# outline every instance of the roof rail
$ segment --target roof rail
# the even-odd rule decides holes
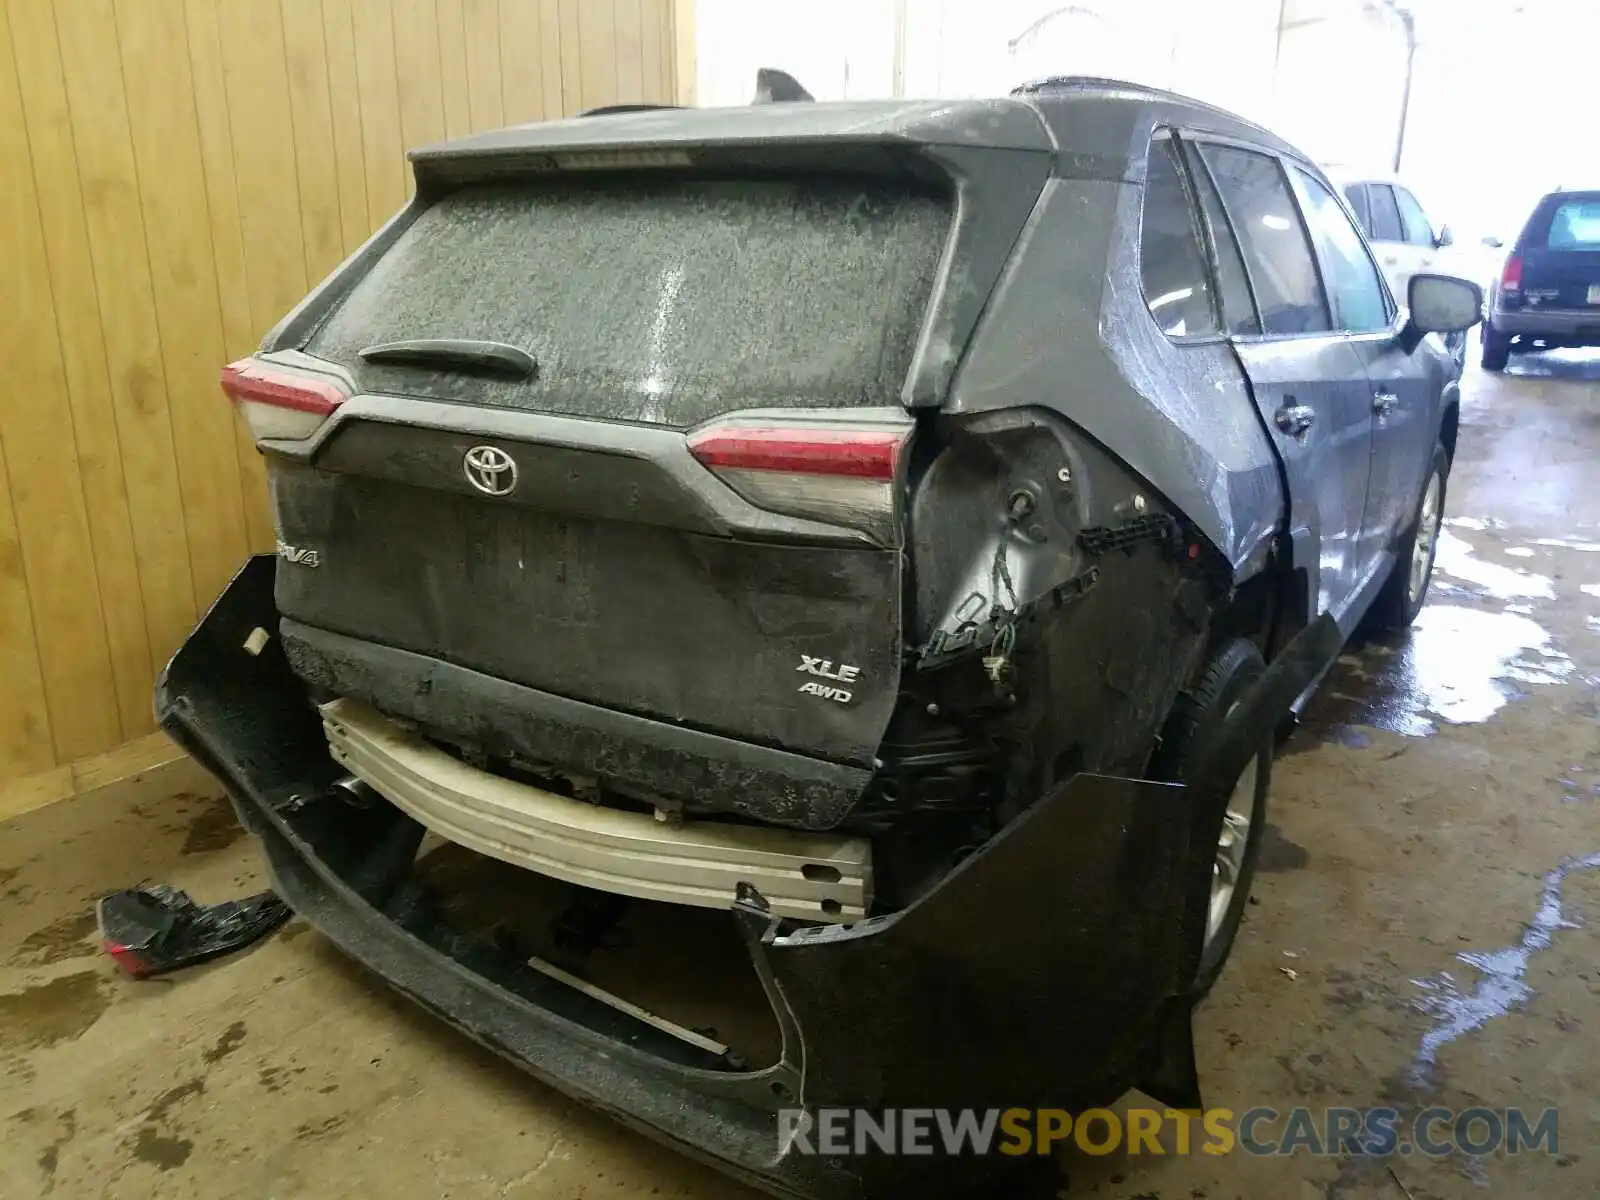
[[[1053,91],[1072,90],[1126,90],[1163,95],[1170,94],[1163,89],[1131,81],[1115,78],[1084,75],[1056,75],[1026,82],[1013,89],[1010,95],[1021,96]]]
[[[1060,75],[1047,77],[1025,83],[1012,90],[1011,96],[1022,97],[1068,92],[1123,91],[1160,101],[1179,104],[1207,111],[1281,141],[1277,136],[1256,122],[1211,103],[1155,86],[1116,78],[1081,75]],[[1295,150],[1295,154],[1303,156],[1302,152]]]
[[[678,109],[684,107],[680,105],[648,103],[620,103],[591,108],[578,112],[575,116],[582,118],[649,111]]]

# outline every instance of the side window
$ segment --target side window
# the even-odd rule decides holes
[[[1354,225],[1332,193],[1315,177],[1297,167],[1294,171],[1306,196],[1308,221],[1323,268],[1325,280],[1340,328],[1356,332],[1367,332],[1386,328],[1390,320],[1387,300],[1376,268]]]
[[[1369,238],[1373,237],[1368,203],[1366,186],[1362,184],[1351,184],[1344,188],[1344,194],[1356,217],[1357,222],[1361,229]]]
[[[1369,235],[1374,241],[1399,242],[1405,240],[1393,189],[1387,185],[1372,184],[1367,187],[1370,209]]]
[[[1414,197],[1407,189],[1398,186],[1393,189],[1402,222],[1405,241],[1411,244],[1432,247],[1434,243],[1434,232],[1421,207]]]
[[[1210,174],[1193,143],[1185,143],[1191,175],[1194,180],[1216,255],[1216,269],[1226,327],[1229,333],[1250,335],[1262,333],[1262,329],[1238,242]]]
[[[1188,195],[1183,186],[1172,139],[1161,138],[1151,143],[1143,201],[1140,253],[1143,288],[1148,308],[1165,334],[1176,337],[1216,333],[1218,328],[1212,299],[1209,275]]]
[[[1298,210],[1277,159],[1263,153],[1208,144],[1201,149],[1241,245],[1258,304],[1263,331],[1268,334],[1295,334],[1325,331],[1332,327],[1309,243]]]

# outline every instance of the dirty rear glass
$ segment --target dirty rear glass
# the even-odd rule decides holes
[[[361,388],[497,406],[685,427],[737,408],[897,405],[951,217],[947,199],[877,182],[809,180],[528,182],[482,187],[450,195],[423,212],[313,337],[307,352],[354,367]],[[361,362],[358,351],[377,343],[420,338],[499,340],[529,351],[539,364],[531,383]]]
[[[1600,250],[1600,196],[1569,200],[1562,202],[1552,215],[1546,242],[1550,249]]]

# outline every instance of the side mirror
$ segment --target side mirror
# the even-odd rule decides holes
[[[1484,296],[1480,286],[1468,280],[1452,276],[1426,273],[1412,275],[1408,289],[1409,316],[1401,335],[1402,346],[1409,354],[1427,333],[1451,333],[1464,331],[1482,320]]]
[[[1435,239],[1435,246],[1440,249],[1454,245],[1454,237],[1453,232],[1448,225],[1444,225],[1439,230]]]
[[[1502,248],[1504,243],[1499,237],[1492,235],[1486,235],[1481,240],[1482,244],[1488,248],[1497,249]]]

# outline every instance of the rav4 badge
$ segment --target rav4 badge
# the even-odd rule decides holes
[[[313,568],[320,566],[320,554],[318,550],[294,546],[279,540],[276,545],[276,554],[285,561]]]

